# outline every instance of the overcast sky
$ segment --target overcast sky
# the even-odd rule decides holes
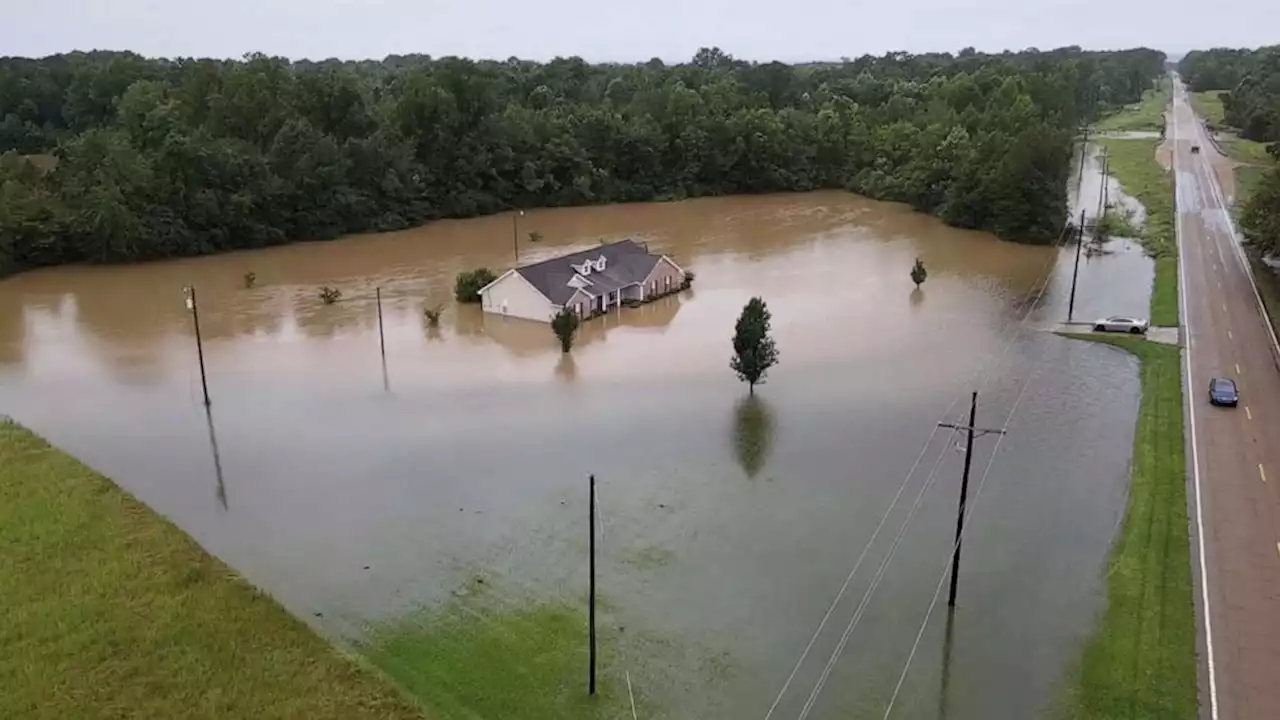
[[[642,3],[605,0],[81,0],[0,0],[0,55],[38,56],[78,49],[126,49],[152,56],[238,57],[253,50],[296,58],[378,58],[394,53],[547,59],[559,55],[578,55],[593,61],[641,61],[656,56],[672,62],[687,59],[701,46],[717,46],[737,57],[754,60],[830,60],[892,50],[955,51],[967,45],[992,51],[1077,44],[1090,48],[1155,47],[1173,53],[1214,46],[1256,46],[1280,42],[1280,26],[1274,22],[1275,0],[913,0],[649,0]]]

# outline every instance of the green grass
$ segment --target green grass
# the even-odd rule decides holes
[[[1177,284],[1178,280],[1173,179],[1154,158],[1159,141],[1140,139],[1124,140],[1099,138],[1098,142],[1107,150],[1109,172],[1117,179],[1125,191],[1142,203],[1148,213],[1139,238],[1147,252],[1155,261],[1155,274],[1150,303],[1150,320],[1154,326],[1176,326],[1178,322]]]
[[[175,527],[97,473],[12,422],[0,421],[0,645],[0,718],[418,718],[422,713],[377,671],[337,651],[269,597],[252,588]]]
[[[1168,78],[1162,78],[1158,86],[1145,92],[1140,102],[1123,108],[1099,121],[1096,125],[1096,129],[1103,132],[1159,130],[1165,126],[1163,114],[1169,103]]]
[[[592,699],[587,692],[588,649],[586,608],[554,603],[510,602],[496,599],[490,592],[480,592],[438,609],[428,609],[373,630],[366,652],[369,658],[414,694],[430,698],[430,713],[435,720],[464,720],[514,718],[523,720],[630,719],[631,709],[624,664],[618,661],[618,626],[598,608],[598,695]],[[637,708],[647,708],[648,698],[642,693],[636,695]]]
[[[1189,95],[1194,112],[1206,120],[1213,126],[1220,126],[1224,124],[1224,107],[1219,95],[1223,90],[1214,90],[1190,93]]]
[[[1136,427],[1128,503],[1121,531],[1109,560],[1106,609],[1089,641],[1063,701],[1062,716],[1074,720],[1122,718],[1161,720],[1194,720],[1198,717],[1194,610],[1187,511],[1180,349],[1136,338],[1093,335],[1068,335],[1117,347],[1139,358],[1142,395]]]
[[[1208,121],[1211,127],[1218,131],[1217,143],[1229,157],[1240,164],[1235,170],[1237,186],[1237,205],[1250,196],[1265,170],[1276,165],[1276,160],[1267,152],[1265,144],[1239,137],[1236,129],[1225,125],[1223,106],[1218,94],[1218,90],[1195,93],[1191,94],[1193,108],[1197,114]]]

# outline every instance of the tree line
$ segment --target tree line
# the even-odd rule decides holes
[[[1216,49],[1190,52],[1179,61],[1178,69],[1193,92],[1218,91],[1223,103],[1224,120],[1227,124],[1239,129],[1242,137],[1259,142],[1270,143],[1280,142],[1280,46],[1268,46],[1256,50],[1240,49]]]
[[[840,62],[797,65],[743,62],[715,48],[700,50],[688,63],[590,64],[580,59],[483,61],[413,55],[358,62],[297,62],[255,54],[238,61],[146,58],[131,53],[97,52],[0,61],[0,272],[73,262],[116,262],[201,254],[358,232],[396,230],[435,218],[465,217],[517,208],[690,198],[709,195],[843,188],[875,198],[904,202],[953,224],[1030,242],[1056,238],[1063,221],[1072,141],[1077,127],[1114,107],[1137,101],[1161,71],[1165,55],[1150,49],[1095,53],[1070,47],[1050,51],[868,56]]]
[[[1216,49],[1189,53],[1179,63],[1179,70],[1193,91],[1224,90],[1220,94],[1224,109],[1224,121],[1240,131],[1241,137],[1267,144],[1267,152],[1280,162],[1280,46],[1268,46],[1256,50],[1238,49]],[[1280,253],[1280,166],[1268,170],[1241,208],[1241,226],[1251,245],[1267,256]]]

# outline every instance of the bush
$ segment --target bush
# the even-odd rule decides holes
[[[685,290],[691,287],[696,278],[694,271],[685,271],[684,274],[683,282],[680,289]]]
[[[424,315],[429,327],[438,327],[442,312],[441,306],[435,305],[437,306],[428,306],[424,307]]]
[[[457,276],[455,284],[455,299],[462,303],[477,303],[481,301],[480,290],[485,286],[493,282],[497,277],[490,269],[482,267],[474,270],[462,272]]]
[[[571,350],[576,332],[579,326],[579,320],[576,314],[566,309],[561,309],[554,317],[551,323],[553,331],[560,343],[563,353],[567,353]]]
[[[319,292],[319,296],[324,304],[332,304],[336,302],[341,298],[342,294],[340,290],[327,286],[323,286]]]

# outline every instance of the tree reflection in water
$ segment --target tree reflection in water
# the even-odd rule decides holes
[[[767,462],[773,445],[775,424],[772,411],[766,402],[758,396],[747,395],[736,404],[734,415],[733,438],[737,461],[748,477],[755,477]]]

